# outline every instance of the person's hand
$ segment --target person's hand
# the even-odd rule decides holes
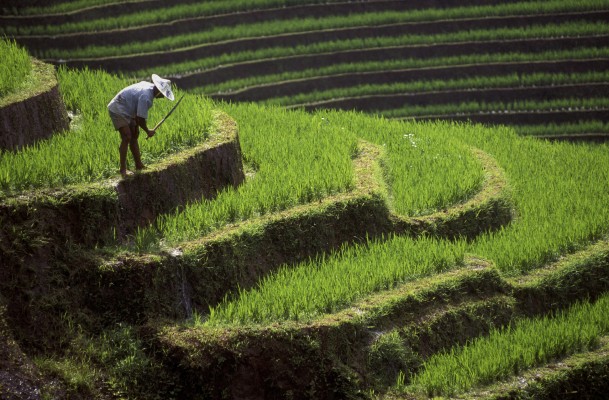
[[[153,137],[155,134],[156,133],[155,130],[148,130],[147,132],[148,138]]]

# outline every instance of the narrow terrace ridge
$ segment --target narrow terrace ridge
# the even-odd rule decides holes
[[[198,72],[169,74],[178,86],[185,88],[192,88],[206,84],[217,83],[242,77],[280,73],[286,71],[299,71],[330,66],[336,64],[366,61],[382,61],[397,59],[437,58],[439,53],[444,57],[475,54],[536,53],[541,49],[545,51],[575,50],[586,47],[601,47],[609,45],[609,35],[577,38],[561,38],[464,42],[429,45],[396,46],[366,49],[361,49],[273,58],[249,61],[219,66]],[[66,65],[71,67],[112,68],[119,70],[124,67],[134,69],[133,63],[129,64],[127,59],[115,58],[72,61],[65,61]],[[172,52],[164,54],[133,56],[149,65],[161,65],[167,61],[167,55],[175,54]],[[198,56],[192,55],[195,59],[210,56],[202,54]],[[172,57],[172,62],[180,62]],[[178,57],[183,57],[180,51]]]
[[[587,84],[567,84],[547,86],[523,87],[512,87],[481,89],[475,88],[471,89],[405,93],[401,94],[383,94],[331,99],[310,103],[290,105],[286,108],[301,108],[307,111],[325,108],[365,111],[376,111],[381,112],[386,109],[391,109],[406,105],[416,105],[421,106],[443,104],[450,104],[456,102],[469,102],[473,101],[484,102],[508,102],[529,100],[536,101],[566,98],[588,98],[605,96],[609,89],[609,83],[589,83]]]
[[[143,65],[153,66],[166,64],[168,59],[173,63],[243,51],[249,51],[259,48],[281,46],[291,47],[301,44],[331,40],[358,38],[369,35],[375,36],[383,34],[383,30],[396,29],[400,24],[395,25],[312,31],[307,33],[293,33],[257,38],[245,38],[193,46],[177,50],[94,58],[88,58],[65,60],[45,59],[45,61],[62,64],[76,68],[82,67],[99,68],[115,71],[135,71]],[[386,57],[421,58],[435,57],[438,53],[446,56],[477,53],[500,53],[524,51],[541,48],[545,50],[566,49],[608,45],[609,35],[596,35],[588,37],[504,40],[445,43],[441,44],[398,46],[339,52],[301,56],[301,61],[306,60],[306,56],[318,59],[320,63],[317,67],[327,65],[323,60],[323,56],[336,58],[335,63],[341,61],[341,57],[358,52],[366,60],[383,59],[378,52],[384,51]],[[294,56],[285,58],[286,60],[298,58]],[[287,69],[285,64],[281,64],[282,69]],[[313,66],[311,61],[309,67]]]
[[[477,77],[487,77],[513,74],[550,73],[582,73],[596,71],[600,72],[609,69],[609,59],[598,59],[546,61],[530,61],[446,66],[365,72],[345,73],[290,80],[250,86],[225,92],[207,93],[211,98],[228,101],[260,101],[276,97],[291,96],[304,93],[369,84],[381,84],[397,82],[412,82],[430,80],[444,80]]]
[[[55,69],[52,65],[44,63],[32,58],[31,63],[32,73],[25,83],[21,86],[19,91],[0,98],[0,151],[16,151],[24,147],[49,138],[56,133],[69,130],[69,121],[67,111],[60,92]]]
[[[168,212],[202,197],[213,198],[224,188],[238,186],[244,179],[240,145],[235,122],[222,112],[216,112],[214,118],[219,128],[217,132],[212,132],[208,139],[194,147],[172,155],[142,172],[123,179],[110,179],[96,183],[66,186],[58,189],[43,189],[15,195],[0,204],[0,218],[5,226],[36,226],[36,237],[51,238],[61,243],[70,242],[89,245],[111,241],[114,234],[120,240],[140,227],[148,225],[158,214]],[[7,238],[13,238],[16,234],[8,228],[4,232]]]
[[[107,17],[111,15],[136,13],[153,9],[159,9],[166,8],[168,3],[174,4],[186,4],[194,2],[196,0],[173,0],[169,1],[155,0],[129,0],[127,1],[119,1],[112,3],[97,5],[63,13],[27,15],[0,15],[0,24],[5,25],[27,26],[40,25],[59,25],[72,22],[78,22],[103,18]]]
[[[412,352],[407,361],[388,357],[384,362],[412,372],[420,368],[421,362],[435,353],[488,333],[490,329],[506,326],[522,316],[539,317],[557,309],[566,308],[580,300],[598,297],[609,289],[608,265],[609,261],[608,242],[601,241],[534,272],[531,276],[518,277],[508,280],[502,277],[491,262],[473,256],[468,258],[462,268],[400,285],[394,289],[373,294],[343,310],[311,321],[275,323],[271,326],[254,325],[198,326],[169,326],[162,328],[151,338],[166,367],[179,370],[183,382],[190,382],[182,388],[184,396],[205,389],[263,397],[277,388],[274,382],[281,382],[282,390],[306,391],[312,385],[323,394],[327,390],[340,390],[343,396],[374,385],[375,366],[369,362],[373,344],[385,333],[399,332],[402,344]],[[386,384],[390,386],[396,381],[390,376]],[[384,392],[387,387],[373,388]],[[293,357],[296,353],[307,357]],[[262,375],[273,379],[261,379]],[[288,371],[298,371],[297,375]]]
[[[368,11],[394,9],[403,10],[414,10],[430,8],[447,8],[443,2],[436,0],[416,0],[410,1],[406,4],[399,0],[369,0],[365,4],[355,1],[331,0],[321,4],[315,3],[277,8],[270,7],[265,9],[238,11],[222,14],[204,16],[182,19],[161,24],[154,24],[160,27],[166,24],[172,24],[178,21],[188,21],[201,18],[204,23],[214,23],[215,18],[228,18],[221,24],[234,25],[236,17],[239,23],[249,23],[267,18],[267,13],[273,16],[268,19],[280,19],[310,16],[321,16],[339,12],[358,10]],[[121,11],[130,14],[151,9],[160,9],[167,8],[167,2],[172,5],[193,3],[195,0],[174,0],[163,2],[159,0],[139,0],[126,3],[115,3],[90,7],[62,14],[33,15],[29,16],[9,15],[0,16],[0,22],[11,25],[33,26],[38,25],[60,25],[65,23],[89,20],[100,19]],[[478,5],[479,0],[462,0],[459,5],[465,6]],[[502,4],[501,0],[489,0],[486,4]],[[129,7],[127,12],[125,12],[125,6]],[[144,28],[151,26],[145,24]],[[203,20],[207,17],[211,20]]]
[[[17,42],[33,51],[48,49],[50,42],[53,49],[70,49],[81,46],[85,42],[87,46],[118,45],[151,40],[149,38],[173,36],[201,31],[201,27],[208,29],[221,26],[230,26],[288,19],[313,17],[318,18],[334,15],[341,15],[370,12],[393,11],[404,11],[403,1],[391,0],[356,3],[344,3],[296,6],[181,19],[173,21],[129,28],[90,32],[84,32],[48,35],[18,35],[13,37]],[[523,27],[542,24],[571,22],[575,19],[591,22],[609,20],[609,11],[585,11],[530,15],[515,15],[492,17],[479,17],[403,23],[380,26],[374,31],[368,26],[353,28],[345,28],[335,29],[337,40],[351,29],[362,29],[360,36],[392,36],[410,34],[434,34],[476,29],[493,29],[505,27]]]
[[[542,135],[535,136],[535,137],[552,141],[584,142],[599,143],[603,143],[609,141],[609,133],[605,132],[594,132],[590,133],[564,134]]]
[[[471,150],[481,163],[485,176],[482,189],[468,200],[444,210],[421,217],[405,217],[391,213],[384,198],[386,190],[379,165],[381,154],[375,147],[362,141],[362,150],[355,162],[356,188],[351,192],[324,199],[321,204],[306,204],[284,212],[262,217],[258,220],[251,220],[181,246],[186,260],[206,257],[207,273],[212,273],[213,269],[219,269],[220,276],[213,277],[217,285],[228,278],[233,279],[224,290],[218,293],[216,302],[223,298],[227,290],[243,289],[255,285],[261,277],[282,264],[293,264],[315,255],[340,248],[345,243],[357,242],[366,237],[370,239],[393,233],[415,237],[426,235],[453,239],[459,237],[472,239],[484,232],[496,230],[510,222],[512,218],[511,205],[506,196],[506,181],[502,170],[489,155],[476,149]],[[244,250],[235,252],[239,255],[226,257],[231,251],[227,250],[242,241]],[[245,257],[243,252],[251,253],[251,257]],[[233,269],[235,278],[228,276]],[[209,279],[200,279],[201,285]],[[244,235],[248,230],[253,233]]]
[[[449,114],[424,115],[414,116],[405,116],[397,119],[410,120],[443,120],[466,121],[488,124],[517,125],[525,125],[571,123],[579,121],[606,121],[609,117],[609,108],[598,108],[596,109],[572,109],[527,111],[521,110],[510,111],[500,110],[489,112],[469,112]]]
[[[193,241],[180,244],[179,251],[174,250],[159,260],[147,256],[122,258],[106,261],[103,270],[91,281],[100,293],[89,307],[98,308],[99,313],[119,314],[126,313],[124,304],[131,304],[125,318],[133,320],[145,315],[163,315],[173,318],[188,317],[193,309],[206,310],[222,301],[229,294],[253,287],[264,277],[282,265],[293,265],[316,255],[327,253],[346,245],[395,234],[417,237],[422,235],[453,239],[458,237],[472,239],[484,232],[496,230],[510,222],[512,218],[511,204],[507,195],[507,185],[503,172],[492,157],[477,149],[470,150],[480,162],[484,172],[483,188],[467,201],[429,215],[420,217],[406,217],[392,214],[388,208],[381,164],[382,150],[377,146],[360,140],[360,153],[354,161],[356,182],[355,189],[350,192],[327,197],[320,202],[305,204],[283,211],[237,223]]]
[[[91,32],[82,32],[51,35],[33,35],[13,36],[16,41],[32,50],[45,49],[52,38],[52,47],[58,49],[69,49],[84,43],[88,46],[97,45],[118,45],[133,42],[146,41],[156,37],[165,37],[197,32],[203,27],[207,30],[214,27],[238,25],[298,18],[314,17],[318,18],[336,15],[355,13],[403,10],[405,6],[401,0],[380,0],[364,2],[344,2],[317,4],[311,4],[245,11],[206,16],[192,17],[174,20],[167,22],[125,28]]]
[[[565,398],[570,395],[584,399],[605,398],[608,389],[606,376],[609,372],[609,336],[600,338],[598,346],[595,350],[578,353],[567,357],[563,357],[541,366],[524,371],[501,382],[476,389],[464,394],[462,397],[473,400],[495,398],[526,399],[541,398],[552,399]],[[412,397],[403,397],[391,395],[384,400],[412,400]]]
[[[186,397],[201,390],[216,392],[227,391],[236,397],[262,398],[278,389],[275,382],[280,381],[289,390],[302,393],[314,386],[319,398],[331,398],[330,393],[346,398],[358,390],[357,384],[370,384],[374,372],[366,362],[371,346],[379,336],[393,328],[407,326],[416,320],[421,323],[422,339],[428,334],[442,336],[441,340],[435,339],[433,345],[442,346],[448,339],[444,333],[436,331],[441,327],[451,330],[451,338],[465,340],[476,331],[480,335],[485,331],[480,321],[502,325],[510,321],[512,302],[498,295],[506,290],[504,283],[493,269],[477,264],[436,277],[404,284],[393,290],[372,295],[341,312],[328,315],[312,322],[246,326],[208,327],[163,327],[153,340],[159,354],[166,354],[161,361],[167,368],[178,370],[184,383],[182,396]],[[451,312],[462,315],[463,320],[449,322]],[[464,320],[476,321],[479,326],[470,325]],[[347,379],[351,374],[358,379]],[[239,353],[238,342],[243,345]],[[218,363],[220,357],[227,362]],[[307,357],[295,357],[305,353]]]

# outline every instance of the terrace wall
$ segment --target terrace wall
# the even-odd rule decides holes
[[[196,198],[216,196],[221,189],[239,185],[244,179],[239,141],[236,123],[225,114],[217,113],[215,126],[220,127],[207,140],[197,147],[170,157],[158,165],[150,165],[148,170],[123,180],[112,180],[91,184],[26,192],[14,197],[2,198],[0,205],[0,307],[5,301],[7,322],[22,348],[43,348],[60,344],[67,333],[61,314],[83,315],[90,312],[82,306],[101,298],[104,291],[103,271],[108,269],[95,251],[88,251],[87,247],[99,244],[114,243],[160,213],[173,210]],[[112,299],[118,310],[135,313],[141,305],[130,304],[128,296],[140,300],[134,287],[138,282],[124,282],[125,274],[112,274],[120,280],[111,283],[130,291]],[[85,320],[107,320],[117,315],[108,313]],[[141,274],[146,274],[146,266],[139,264]]]
[[[34,143],[39,140],[51,137],[55,133],[69,129],[69,121],[66,109],[60,93],[54,67],[33,59],[32,65],[34,78],[38,83],[34,92],[23,92],[12,95],[6,100],[6,104],[0,107],[0,149],[15,150]]]
[[[538,317],[569,306],[583,298],[596,298],[609,288],[607,242],[601,242],[538,271],[529,277],[510,280],[502,277],[489,261],[469,257],[464,268],[402,285],[369,297],[342,311],[324,316],[310,322],[269,325],[224,327],[220,336],[213,327],[202,326],[194,329],[170,328],[151,339],[162,362],[172,371],[179,373],[184,398],[206,391],[216,394],[230,392],[234,397],[269,398],[273,393],[291,390],[302,395],[294,398],[351,398],[358,389],[374,384],[375,365],[370,362],[371,344],[381,335],[397,328],[406,347],[415,350],[402,370],[415,373],[429,356],[456,344],[464,344],[476,337],[487,334],[491,329],[506,326],[523,316]],[[315,390],[315,396],[308,395],[308,390]],[[395,378],[386,384],[394,384]]]
[[[150,166],[148,170],[122,180],[69,187],[57,190],[43,190],[8,199],[0,205],[0,219],[2,223],[0,231],[0,243],[13,243],[21,234],[11,227],[20,227],[19,232],[28,232],[34,237],[45,237],[58,242],[68,241],[88,245],[106,242],[116,237],[122,238],[154,220],[159,214],[169,212],[201,197],[213,198],[225,187],[237,187],[244,179],[240,147],[236,123],[225,114],[218,113],[216,118],[219,122],[220,131],[212,134],[209,139],[197,147],[171,156],[161,164]],[[0,245],[0,254],[11,249]]]
[[[293,265],[309,258],[335,250],[345,245],[394,234],[416,237],[424,235],[448,238],[464,237],[471,240],[483,232],[498,229],[512,220],[512,213],[503,172],[490,156],[478,150],[471,149],[485,170],[485,181],[482,189],[468,201],[423,217],[409,218],[392,214],[387,206],[384,182],[380,172],[382,152],[378,147],[362,141],[359,155],[354,161],[356,186],[353,191],[328,197],[321,201],[302,205],[277,213],[256,218],[235,224],[196,240],[181,244],[182,255],[123,257],[107,261],[89,281],[93,286],[89,292],[96,294],[87,298],[87,307],[95,310],[97,314],[110,315],[117,319],[136,322],[150,315],[181,318],[190,316],[193,309],[204,310],[231,294],[255,286],[262,278],[283,265]]]

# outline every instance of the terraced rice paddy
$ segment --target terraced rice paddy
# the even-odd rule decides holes
[[[571,123],[571,134],[606,133],[600,124],[607,114],[603,91],[594,86],[604,79],[591,76],[605,71],[607,38],[604,26],[608,11],[604,1],[592,0],[576,3],[557,0],[482,4],[474,2],[439,7],[418,2],[406,5],[398,1],[378,1],[353,4],[339,2],[295,4],[269,1],[248,5],[223,1],[169,5],[126,16],[103,17],[83,11],[80,23],[77,14],[56,21],[53,25],[37,24],[34,16],[25,24],[8,23],[3,27],[5,34],[14,35],[38,57],[77,67],[88,66],[142,77],[154,72],[172,76],[179,87],[220,99],[243,101],[259,101],[309,108],[355,109],[387,115],[393,118],[466,119],[492,124],[535,125],[537,131],[550,135],[560,134],[553,124]],[[572,97],[596,98],[592,102],[565,109],[556,104],[519,104],[520,97],[536,96],[569,103]],[[464,93],[450,93],[427,100],[429,92],[452,91],[457,87],[467,92],[470,99],[454,103],[446,98],[461,98]],[[388,95],[387,90],[393,91],[393,104],[380,108],[378,95]],[[408,102],[418,104],[430,102],[433,108],[415,109],[395,105]],[[564,92],[565,84],[578,91],[574,97]],[[486,89],[501,87],[503,97]],[[515,110],[508,118],[498,115],[506,110]],[[588,132],[589,124],[595,124],[597,132]],[[519,94],[524,87],[535,93]],[[547,107],[561,110],[547,113]]]
[[[5,97],[18,89],[24,82],[24,81],[31,72],[31,64],[29,55],[25,49],[21,48],[13,41],[2,41],[0,44],[0,50],[7,59],[0,70],[0,97]]]
[[[609,284],[609,154],[606,144],[547,141],[538,137],[605,140],[608,133],[608,3],[604,0],[483,2],[373,1],[134,1],[118,6],[105,0],[84,0],[19,10],[19,18],[7,10],[0,18],[0,30],[38,57],[56,65],[65,107],[76,114],[71,129],[18,151],[0,153],[0,253],[7,265],[0,273],[0,329],[16,339],[0,343],[0,354],[12,354],[0,372],[16,369],[18,354],[42,373],[37,377],[18,370],[24,385],[40,388],[46,397],[323,399],[327,398],[414,399],[441,396],[471,398],[556,398],[570,392],[592,397],[606,392],[609,363],[606,319]],[[152,73],[170,77],[185,101],[153,140],[141,141],[146,163],[158,169],[225,132],[235,132],[246,180],[147,217],[131,231],[90,228],[87,239],[78,241],[79,224],[106,219],[106,196],[124,196],[116,172],[118,139],[106,115],[105,103],[122,87]],[[141,192],[152,199],[179,191],[188,179],[183,180]],[[152,118],[163,117],[173,104],[158,100]],[[117,189],[94,192],[98,182],[117,182]],[[220,161],[205,166],[210,171],[224,171]],[[53,215],[66,220],[48,227]]]

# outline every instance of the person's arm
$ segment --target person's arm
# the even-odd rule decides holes
[[[146,119],[142,118],[143,117],[136,116],[136,122],[138,126],[139,126],[147,133],[148,137],[151,137],[155,135],[155,131],[148,128],[147,125]]]

